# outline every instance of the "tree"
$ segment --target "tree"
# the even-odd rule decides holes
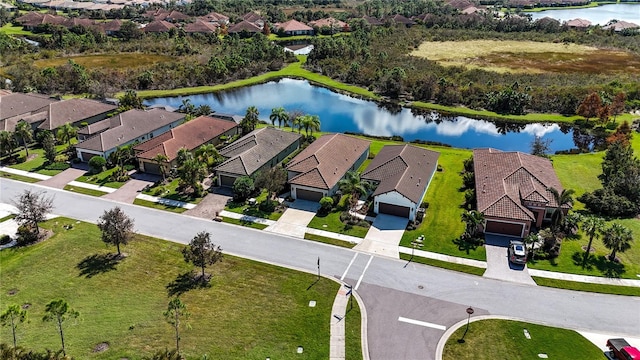
[[[199,161],[189,152],[187,158],[178,169],[178,175],[180,179],[180,186],[184,188],[190,188],[196,196],[200,196],[202,193],[202,187],[201,182],[207,174],[205,164]]]
[[[598,176],[604,188],[619,196],[623,196],[638,206],[640,202],[640,162],[634,155],[634,151],[630,144],[621,141],[611,143],[607,149],[602,164],[602,173]]]
[[[15,220],[20,225],[27,225],[35,232],[36,238],[40,236],[38,224],[46,220],[46,216],[53,208],[53,197],[46,197],[44,193],[34,192],[29,190],[25,190],[14,203],[18,210]]]
[[[259,121],[259,113],[258,109],[254,106],[248,107],[244,118],[241,120],[240,125],[242,128],[244,134],[248,133],[254,130]]]
[[[79,317],[79,313],[69,307],[69,305],[66,301],[62,299],[57,299],[59,300],[54,300],[48,303],[45,308],[45,315],[42,320],[46,322],[54,321],[61,338],[63,356],[64,354],[66,356],[65,344],[64,339],[63,328],[63,324],[66,320]]]
[[[233,188],[234,198],[238,201],[243,201],[247,199],[255,190],[254,180],[248,176],[241,176],[235,180],[233,184]]]
[[[190,318],[190,313],[187,311],[186,306],[180,299],[176,297],[171,300],[168,304],[168,308],[163,314],[167,322],[174,327],[175,332],[176,344],[176,350],[179,355],[180,351],[179,343],[180,341],[180,326],[183,321],[187,327],[186,320]]]
[[[106,160],[101,156],[97,155],[90,158],[89,162],[90,172],[95,174],[99,173],[103,171],[106,165]]]
[[[305,135],[309,137],[309,131],[313,136],[313,131],[320,131],[320,121],[319,116],[315,115],[305,115],[301,120],[301,125],[305,130]]]
[[[166,180],[167,165],[168,159],[166,155],[158,153],[153,159],[153,161],[157,164],[159,169],[162,176],[163,182]]]
[[[7,131],[0,131],[0,156],[8,155],[12,155],[15,150],[18,146],[17,140],[13,134]]]
[[[188,247],[185,247],[182,252],[184,257],[185,262],[190,263],[201,268],[201,280],[204,284],[206,281],[205,269],[207,265],[213,265],[217,262],[222,260],[222,248],[213,244],[210,238],[211,234],[208,232],[199,232],[191,241]]]
[[[544,139],[540,136],[535,136],[530,146],[531,148],[531,154],[537,156],[544,157],[548,157],[548,153],[550,150],[550,146],[552,142],[552,139]]]
[[[55,138],[53,134],[49,131],[45,131],[42,136],[42,140],[41,141],[44,153],[46,159],[50,164],[55,162],[56,153],[55,144]]]
[[[130,89],[126,90],[125,94],[119,98],[119,110],[124,111],[135,109],[143,109],[144,107],[142,100],[138,95],[136,91]]]
[[[573,194],[576,192],[572,189],[563,189],[562,192],[558,192],[558,190],[552,187],[548,189],[552,194],[554,198],[555,202],[557,206],[552,214],[551,219],[552,227],[557,228],[561,224],[564,217],[563,207],[571,206],[573,202]]]
[[[481,231],[481,227],[484,223],[485,218],[483,213],[479,211],[475,210],[466,211],[461,214],[461,218],[465,225],[465,231],[462,237],[471,238],[477,238]]]
[[[66,142],[70,148],[71,145],[71,139],[75,137],[77,135],[77,131],[75,127],[68,122],[67,122],[57,130],[57,136],[60,141],[64,143]]]
[[[20,308],[20,306],[14,304],[8,306],[6,311],[0,315],[0,323],[4,326],[11,326],[12,333],[13,337],[13,344],[14,350],[17,346],[16,333],[16,329],[19,323],[25,322],[27,311]]]
[[[206,165],[209,170],[213,169],[217,164],[221,162],[223,158],[219,154],[216,148],[213,144],[203,144],[196,150],[195,155],[198,160],[199,161]]]
[[[600,96],[597,92],[592,92],[587,96],[579,106],[577,110],[577,114],[584,117],[588,123],[590,118],[597,117],[599,111],[602,106],[602,100]]]
[[[629,249],[633,240],[633,234],[631,230],[622,225],[618,223],[613,223],[612,225],[604,230],[602,239],[603,243],[606,247],[612,251],[608,258],[611,261],[616,261],[616,252],[623,252]]]
[[[33,142],[33,132],[30,124],[23,120],[19,120],[15,127],[15,132],[16,136],[20,138],[23,143],[25,149],[27,159],[29,155],[28,150],[28,143]]]
[[[99,219],[97,224],[102,233],[102,241],[108,244],[114,244],[117,248],[118,256],[121,256],[120,245],[126,245],[133,236],[134,221],[123,212],[120,207],[116,207],[110,210],[105,210],[103,214]]]
[[[192,115],[195,113],[196,109],[195,105],[193,104],[189,98],[187,98],[182,100],[182,104],[179,106],[178,111],[183,113]]]
[[[340,191],[344,194],[350,194],[349,201],[351,209],[356,205],[357,201],[362,195],[367,193],[372,188],[372,184],[368,181],[360,178],[360,172],[354,171],[349,171],[343,179],[338,182],[338,187]]]
[[[611,113],[614,117],[614,122],[616,121],[616,117],[624,111],[625,107],[626,95],[624,92],[617,93],[613,100],[611,106]]]
[[[602,235],[604,229],[605,223],[604,219],[591,215],[584,218],[581,228],[589,238],[588,244],[586,248],[582,264],[582,268],[584,269],[588,260],[593,239]]]
[[[270,116],[269,117],[273,126],[274,125],[277,120],[279,128],[280,127],[282,127],[282,124],[287,125],[289,119],[289,115],[283,107],[279,107],[277,108],[273,108]]]
[[[287,179],[287,173],[285,169],[281,167],[277,166],[266,171],[262,171],[258,173],[254,182],[254,187],[261,189],[266,189],[269,193],[269,198],[272,199],[283,189],[286,183]]]

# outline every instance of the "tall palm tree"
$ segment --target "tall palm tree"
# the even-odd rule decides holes
[[[475,238],[479,235],[481,226],[484,222],[485,218],[483,213],[479,211],[475,210],[466,211],[461,214],[461,218],[465,225],[465,235],[470,238]]]
[[[278,121],[279,127],[283,127],[282,126],[283,121],[286,127],[286,123],[287,124],[289,116],[285,109],[283,107],[279,107],[277,108],[273,108],[271,113],[269,117],[273,126],[275,126],[275,122]]]
[[[183,147],[178,150],[177,155],[177,161],[178,167],[182,166],[185,162],[193,158],[193,155],[185,148]]]
[[[202,145],[196,150],[195,155],[198,160],[207,165],[206,167],[210,169],[217,164],[220,159],[220,156],[217,150],[213,144],[206,144]]]
[[[30,124],[23,120],[20,120],[15,127],[15,134],[22,140],[25,150],[27,159],[29,155],[28,150],[28,143],[33,141],[33,131]]]
[[[314,130],[316,131],[320,131],[320,125],[321,125],[319,116],[317,115],[308,115],[305,122],[305,130],[310,131],[311,135],[313,135]],[[307,136],[309,135],[308,133]]]
[[[589,241],[585,252],[582,264],[582,268],[585,268],[590,252],[591,247],[593,239],[602,235],[604,228],[605,224],[604,219],[591,215],[583,219],[581,228],[589,237]]]
[[[557,228],[561,224],[564,217],[564,213],[561,209],[566,206],[571,206],[573,202],[573,197],[572,197],[575,192],[573,189],[563,189],[561,193],[555,188],[552,187],[548,189],[552,194],[557,205],[556,209],[553,211],[551,219],[552,227]]]
[[[298,132],[299,133],[301,133],[302,126],[305,115],[301,115],[293,118],[291,121],[292,133],[297,126]]]
[[[259,113],[258,109],[254,106],[248,107],[244,118],[242,119],[241,124],[244,132],[247,133],[255,130],[256,126],[259,121]]]
[[[68,122],[67,122],[57,130],[57,136],[60,141],[64,143],[68,143],[68,146],[71,146],[71,139],[77,135],[77,131],[75,127]]]
[[[615,261],[617,252],[623,252],[627,250],[631,247],[631,241],[633,241],[633,234],[631,230],[622,225],[618,223],[614,223],[604,231],[602,240],[604,244],[608,249],[612,250],[612,252],[609,256],[609,261]]]
[[[166,170],[167,165],[166,164],[168,160],[168,158],[166,155],[158,153],[153,159],[153,160],[158,166],[162,176],[163,180],[163,183],[166,179],[166,174],[167,168]]]
[[[211,114],[212,110],[210,106],[206,104],[201,104],[203,105],[198,106],[196,110],[196,114],[202,116],[206,116],[210,114]]]
[[[15,149],[17,148],[18,144],[14,134],[7,131],[0,131],[0,155],[12,155]]]
[[[196,109],[194,104],[193,104],[189,98],[182,100],[182,104],[179,106],[178,110],[183,113],[190,114],[194,114]]]
[[[355,171],[349,171],[343,179],[338,182],[338,187],[340,191],[344,194],[350,194],[350,208],[354,207],[361,195],[366,194],[372,187],[370,182],[361,178],[359,172]]]

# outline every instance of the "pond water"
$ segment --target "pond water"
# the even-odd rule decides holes
[[[560,9],[548,10],[537,12],[526,12],[531,15],[533,20],[545,17],[549,17],[561,21],[561,22],[578,18],[589,20],[592,24],[605,25],[611,20],[615,19],[635,23],[640,25],[640,3],[631,4],[619,3],[614,4],[609,4],[591,8],[571,9]]]
[[[562,128],[556,124],[516,124],[498,123],[459,116],[447,116],[434,112],[418,112],[405,108],[385,108],[372,101],[358,99],[345,95],[336,93],[324,88],[310,85],[306,80],[282,79],[262,84],[223,92],[177,97],[158,98],[145,100],[145,105],[167,104],[178,109],[185,98],[196,106],[207,104],[215,111],[222,113],[244,115],[248,106],[257,106],[261,119],[267,121],[272,108],[283,106],[288,111],[299,110],[307,114],[319,115],[321,123],[321,130],[328,132],[353,132],[379,136],[400,136],[406,141],[419,140],[439,142],[460,148],[492,147],[504,150],[530,151],[530,145],[536,135],[552,141],[550,147],[552,151],[567,150],[575,147],[572,128]],[[585,141],[584,137],[580,137],[580,141]]]

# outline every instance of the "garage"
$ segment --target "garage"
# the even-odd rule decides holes
[[[323,193],[321,192],[308,190],[304,189],[296,188],[296,199],[307,200],[317,202],[319,202],[322,197],[323,197]]]
[[[409,218],[410,212],[410,208],[408,207],[391,204],[387,203],[382,203],[382,201],[379,205],[378,209],[378,213],[382,213],[401,217]]]
[[[92,153],[81,152],[81,160],[84,162],[88,162],[91,158],[95,156],[100,156]]]
[[[158,164],[152,163],[144,162],[144,172],[152,174],[160,175],[161,174],[160,167]]]
[[[522,237],[524,224],[520,223],[521,224],[515,223],[510,223],[495,221],[488,220],[486,223],[485,233],[491,233],[504,235],[518,237]]]
[[[232,187],[236,179],[237,178],[225,175],[219,175],[220,182],[221,186],[223,186]]]

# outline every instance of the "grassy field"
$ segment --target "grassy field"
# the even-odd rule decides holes
[[[577,282],[545,278],[535,277],[534,275],[533,279],[538,286],[542,286],[565,289],[571,290],[618,295],[635,296],[640,296],[640,288],[627,286],[607,285],[587,283]]]
[[[177,188],[178,190],[180,179],[173,179],[170,183],[163,185],[157,186],[143,191],[144,194],[155,196],[178,201],[197,204],[202,201],[203,197],[195,197],[190,194],[188,195],[178,192]]]
[[[92,189],[89,189],[81,187],[75,187],[70,185],[66,185],[63,190],[65,190],[91,196],[99,197],[108,194],[105,192]]]
[[[4,34],[16,36],[32,35],[34,34],[30,31],[24,30],[22,26],[15,26],[10,23],[8,23],[1,27],[0,28],[0,33],[4,33]]]
[[[165,205],[163,204],[150,201],[136,198],[133,203],[133,204],[165,211],[169,211],[177,213],[182,213],[186,211],[188,209],[181,207],[177,207]]]
[[[83,182],[91,184],[103,186],[117,189],[123,186],[125,182],[110,181],[110,177],[116,169],[114,166],[114,168],[108,169],[100,173],[92,175],[88,173],[88,172],[76,179],[76,181]]]
[[[118,54],[109,54],[87,55],[36,60],[33,65],[41,68],[61,66],[66,64],[70,60],[89,69],[102,69],[106,68],[117,69],[126,69],[149,65],[162,62],[170,62],[176,59],[170,56],[154,54],[130,53],[120,53]]]
[[[41,181],[40,179],[36,179],[36,178],[19,175],[14,174],[2,171],[0,171],[0,177],[5,178],[11,179],[24,182],[31,183],[35,183]]]
[[[223,222],[231,224],[238,225],[255,229],[262,230],[269,226],[267,225],[244,220],[231,218],[227,217],[223,217]]]
[[[244,202],[240,203],[231,201],[225,206],[225,210],[227,211],[249,216],[277,221],[281,217],[283,213],[281,210],[274,211],[269,213],[264,211],[260,210],[258,206],[261,202],[266,201],[268,196],[268,192],[263,189],[262,193],[256,197],[256,206],[251,206]]]
[[[329,321],[333,303],[339,284],[324,278],[310,287],[316,280],[316,276],[229,256],[208,270],[213,276],[210,287],[195,286],[189,279],[193,266],[184,263],[181,253],[182,245],[141,236],[122,248],[128,257],[118,260],[112,258],[115,248],[105,246],[95,225],[58,217],[42,225],[56,232],[53,237],[39,244],[0,252],[2,267],[0,287],[0,302],[5,307],[9,304],[28,305],[29,321],[18,328],[18,345],[39,350],[60,348],[60,341],[53,324],[41,322],[45,304],[53,299],[64,298],[81,316],[64,324],[68,354],[79,359],[140,359],[154,351],[174,347],[172,327],[166,323],[162,315],[166,308],[170,294],[179,294],[191,315],[190,328],[181,331],[181,348],[188,359],[199,359],[204,353],[215,358],[254,359],[270,357],[276,359],[325,359],[329,357]],[[109,343],[109,349],[103,352],[92,352],[94,346],[104,342]],[[9,327],[1,327],[0,336],[5,342],[11,337]],[[295,354],[297,346],[304,346],[304,354]],[[318,301],[315,308],[308,307],[309,300]],[[46,264],[46,272],[32,270]],[[73,225],[73,229],[65,230],[63,225]],[[355,344],[351,338],[347,344]]]
[[[356,244],[349,242],[336,239],[322,236],[308,233],[305,233],[304,237],[305,239],[314,241],[333,245],[348,248],[353,248]]]
[[[350,226],[344,224],[340,219],[340,215],[343,211],[333,211],[325,215],[316,215],[307,226],[310,228],[317,229],[352,236],[362,238],[366,236],[369,228],[356,225]]]
[[[458,343],[465,330],[466,326],[462,326],[448,339],[443,352],[443,360],[449,360],[472,359],[476,360],[511,359],[539,359],[538,354],[547,354],[549,359],[579,360],[586,359],[599,359],[604,358],[602,351],[575,331],[533,324],[515,321],[489,319],[470,323],[469,329],[464,343]],[[523,333],[524,329],[528,330],[532,339],[526,339]]]
[[[640,56],[628,52],[605,49],[599,49],[582,45],[546,42],[497,40],[469,40],[462,41],[424,42],[411,55],[436,61],[445,66],[463,66],[469,68],[480,68],[501,73],[511,72],[532,73],[565,73],[569,72],[592,73],[612,73],[623,72],[638,73],[640,68]]]
[[[29,160],[10,165],[10,167],[15,169],[38,173],[44,175],[54,176],[70,167],[70,165],[66,163],[60,163],[46,164],[46,160],[44,150],[40,148],[29,148]],[[19,159],[26,159],[26,151],[21,146],[21,150],[16,154]],[[67,144],[60,145],[56,145],[56,151],[58,154],[67,148]]]

